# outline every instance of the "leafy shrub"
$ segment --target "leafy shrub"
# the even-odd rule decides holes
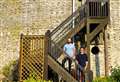
[[[24,82],[53,82],[51,81],[47,81],[38,79],[34,79],[36,78],[35,75],[31,74],[29,78],[28,79],[23,81]]]
[[[18,63],[16,62],[19,62],[15,60],[10,62],[4,66],[1,73],[7,78],[3,80],[6,80],[3,82],[7,82],[7,80],[16,81],[18,81]]]
[[[111,77],[101,77],[103,78],[98,77],[94,79],[93,82],[116,82],[112,80]]]
[[[111,72],[111,76],[102,78],[98,78],[94,79],[94,81],[92,82],[120,82],[120,66],[116,66],[118,67],[112,68]]]
[[[7,65],[3,67],[2,72],[4,76],[5,74],[5,77],[8,77],[10,73],[10,65]]]
[[[111,74],[111,78],[113,78],[116,82],[120,82],[120,66],[113,68]]]
[[[16,64],[15,63],[15,61],[11,61],[10,63],[5,65],[2,70],[2,74],[6,76],[7,77],[9,77],[12,65]]]

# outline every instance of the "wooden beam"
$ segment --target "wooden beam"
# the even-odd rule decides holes
[[[21,75],[22,77],[22,60],[23,62],[22,58],[23,59],[22,55],[23,51],[23,34],[21,34],[20,39],[20,54],[19,67],[19,82],[23,81],[22,80]]]
[[[86,20],[90,23],[101,23],[107,18],[89,18]]]
[[[67,81],[65,82],[79,82],[70,75],[72,74],[70,74],[61,66],[59,66],[61,65],[57,63],[52,57],[48,55],[48,64],[55,72],[61,76],[62,76],[63,79]]]
[[[47,30],[47,32],[45,34],[44,47],[44,79],[47,80],[48,78],[48,62],[47,57],[49,50],[50,52],[51,41],[50,43],[51,39],[50,34],[50,30]]]
[[[105,58],[104,56],[105,60],[105,76],[108,76],[109,74],[109,66],[108,53],[108,47],[107,43],[108,41],[107,36],[107,32],[105,28],[104,30],[104,50],[105,56],[104,54]]]
[[[100,31],[98,42],[99,42],[99,44],[103,45],[104,44],[103,39],[103,32],[104,34],[103,29],[101,33]]]
[[[90,43],[89,39],[90,29],[90,24],[91,23],[87,22],[87,50],[88,62],[88,70],[90,70]]]
[[[102,22],[104,23],[102,23],[96,27],[96,29],[91,33],[90,33],[89,37],[89,41],[93,41],[92,40],[101,30],[102,32],[102,30],[106,25],[108,23],[108,19],[107,18]]]

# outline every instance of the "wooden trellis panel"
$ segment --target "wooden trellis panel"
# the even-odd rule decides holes
[[[45,50],[46,52],[45,48],[46,50],[45,44],[46,40],[45,36],[41,36],[37,35],[38,36],[34,35],[21,35],[20,46],[20,67],[19,71],[20,75],[20,82],[26,79],[31,75],[35,75],[36,77],[36,79],[45,79],[47,74],[46,75],[47,71],[47,67],[46,69],[47,66],[46,64],[47,64],[46,58],[46,54]]]

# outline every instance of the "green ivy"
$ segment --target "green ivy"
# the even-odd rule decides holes
[[[120,66],[113,68],[111,74],[111,78],[113,78],[116,82],[120,82]]]

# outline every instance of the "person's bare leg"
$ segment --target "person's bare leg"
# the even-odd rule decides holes
[[[81,73],[80,71],[80,82],[82,82],[82,78]]]

